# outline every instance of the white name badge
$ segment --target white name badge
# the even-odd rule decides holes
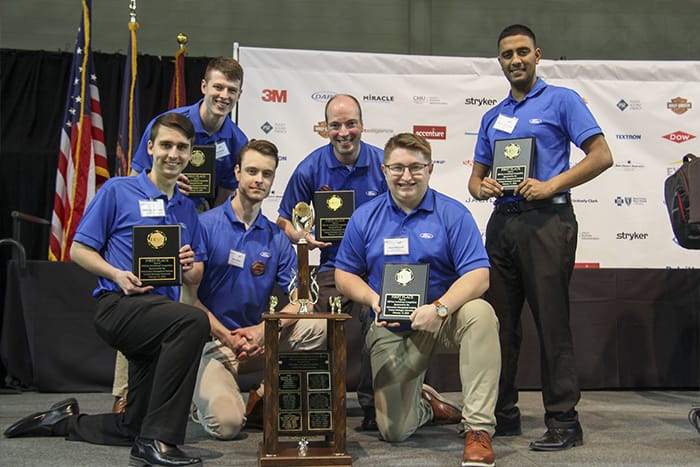
[[[226,141],[220,141],[216,143],[216,158],[219,159],[228,156],[230,153],[230,151],[225,142]]]
[[[506,132],[506,133],[511,134],[515,127],[518,121],[518,117],[509,117],[499,114],[499,115],[494,125],[495,129]]]
[[[163,199],[157,199],[155,200],[139,200],[140,213],[142,217],[165,217],[165,211]]]
[[[409,249],[408,238],[389,238],[384,240],[384,256],[390,256],[405,255],[409,254]]]
[[[243,268],[245,261],[245,253],[233,250],[230,250],[229,254],[228,263],[229,265],[240,268]]]

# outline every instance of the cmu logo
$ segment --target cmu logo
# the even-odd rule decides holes
[[[446,139],[446,126],[423,126],[413,125],[413,133],[417,135],[421,136],[427,139],[444,140]]]
[[[695,138],[695,136],[691,134],[686,133],[682,131],[677,131],[661,136],[670,141],[677,143],[682,143],[690,140]]]
[[[681,97],[676,97],[671,99],[666,105],[668,109],[675,113],[679,115],[683,114],[692,108],[692,103],[686,99]]]
[[[287,103],[287,90],[263,89],[261,98],[264,102],[283,103]]]

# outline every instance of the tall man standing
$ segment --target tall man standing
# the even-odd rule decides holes
[[[311,234],[296,231],[291,221],[293,207],[299,202],[311,202],[315,191],[330,190],[354,190],[356,208],[386,191],[386,183],[381,170],[382,149],[361,141],[363,129],[362,111],[356,97],[340,93],[329,100],[325,108],[325,117],[330,143],[315,150],[302,161],[291,176],[280,204],[277,222],[294,244],[304,236],[311,248],[321,248],[320,264],[317,279],[320,289],[317,310],[321,312],[329,312],[328,298],[341,294],[335,287],[334,270],[338,244],[317,241]],[[358,400],[365,413],[361,428],[365,430],[376,430],[374,400],[369,359],[367,349],[363,347],[358,388]],[[361,335],[363,341],[371,322],[365,308],[360,311]],[[353,302],[342,296],[342,312],[350,313]]]
[[[517,388],[515,384],[522,334],[521,313],[525,298],[532,311],[540,340],[542,384],[546,434],[529,445],[532,450],[561,450],[584,443],[576,408],[580,397],[569,318],[569,285],[575,259],[578,227],[571,202],[569,190],[594,178],[612,165],[612,156],[601,129],[580,96],[570,89],[549,85],[535,74],[541,55],[534,34],[528,27],[516,24],[506,27],[498,37],[498,60],[511,88],[509,96],[485,114],[481,123],[468,190],[476,199],[483,200],[496,197],[495,206],[486,230],[486,246],[491,264],[491,282],[486,298],[495,308],[500,324],[502,367],[496,411],[496,436],[514,436],[522,433]],[[520,183],[511,195],[504,194],[503,186],[490,176],[495,144],[500,139],[535,137],[536,160],[530,177]],[[585,158],[573,168],[569,166],[571,141],[585,152]]]

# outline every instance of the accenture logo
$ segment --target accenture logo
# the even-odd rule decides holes
[[[336,92],[328,91],[317,91],[311,94],[312,101],[313,100],[319,102],[326,102],[336,95],[337,94]]]
[[[413,125],[413,133],[417,135],[421,136],[427,139],[442,140],[446,140],[446,126],[423,126]]]
[[[675,132],[664,135],[661,137],[676,143],[682,143],[694,139],[695,137],[694,135],[681,131],[675,131]]]

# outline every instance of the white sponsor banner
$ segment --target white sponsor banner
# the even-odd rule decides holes
[[[510,89],[495,58],[447,57],[239,47],[239,59],[245,71],[243,91],[238,108],[238,123],[250,138],[267,139],[278,145],[282,157],[271,197],[264,203],[264,213],[271,219],[277,218],[277,207],[291,172],[311,150],[328,143],[324,119],[325,102],[336,93],[353,94],[362,104],[365,142],[382,147],[391,135],[401,132],[416,132],[430,138],[435,168],[431,181],[433,187],[465,203],[472,212],[483,234],[493,203],[474,200],[466,191],[476,138],[482,114],[505,97]],[[579,224],[577,263],[581,266],[609,268],[700,268],[700,251],[685,250],[675,243],[663,199],[663,184],[666,177],[680,165],[682,156],[690,151],[700,155],[700,62],[578,61],[540,61],[537,74],[552,84],[570,87],[583,96],[604,131],[615,161],[614,166],[597,178],[571,191]],[[571,165],[583,160],[583,151],[572,146]]]

